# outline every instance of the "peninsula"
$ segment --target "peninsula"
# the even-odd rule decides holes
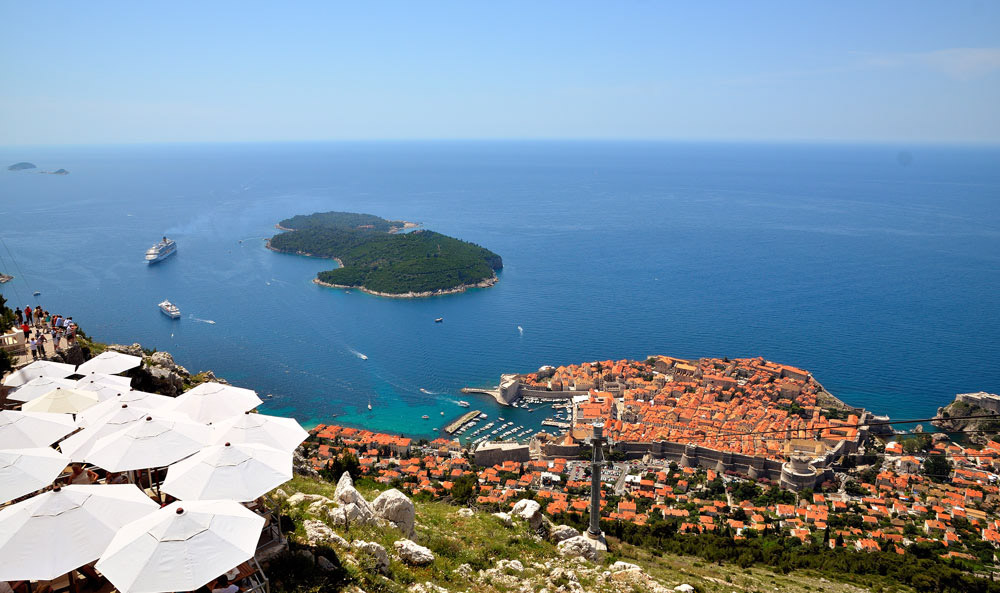
[[[314,282],[321,285],[339,288],[355,288],[379,296],[411,298],[457,293],[473,287],[490,287],[497,281],[496,270],[503,268],[500,256],[480,246],[435,232],[421,229],[408,232],[399,232],[418,227],[415,223],[385,219],[369,214],[338,212],[327,212],[296,216],[280,221],[276,227],[283,231],[268,240],[267,247],[275,251],[337,260],[342,267],[319,273]]]

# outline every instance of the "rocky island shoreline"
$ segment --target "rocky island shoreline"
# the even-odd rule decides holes
[[[473,288],[485,288],[492,287],[499,280],[495,274],[490,278],[476,283],[464,284],[453,288],[419,292],[397,293],[380,292],[357,286],[333,284],[324,282],[317,278],[313,278],[313,283],[325,287],[341,289],[357,289],[363,292],[376,296],[391,298],[422,298],[447,295],[461,293]]]

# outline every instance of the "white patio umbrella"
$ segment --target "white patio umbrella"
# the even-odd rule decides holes
[[[39,448],[0,449],[0,504],[43,488],[52,483],[70,462],[68,457],[49,447],[37,447]]]
[[[102,373],[93,372],[77,380],[75,386],[76,388],[85,389],[89,387],[93,390],[97,390],[97,386],[104,387],[115,387],[122,391],[131,389],[131,384],[132,378]]]
[[[120,529],[95,566],[122,593],[158,593],[166,591],[193,591],[252,557],[265,522],[263,518],[234,501],[178,501],[136,520]]]
[[[100,403],[77,414],[77,422],[80,427],[87,427],[98,421],[103,417],[118,410],[122,404],[127,404],[131,407],[150,411],[159,409],[168,404],[173,403],[174,398],[142,391],[131,390],[122,392],[109,399],[101,401]]]
[[[262,401],[253,390],[217,383],[203,383],[178,396],[175,402],[169,409],[183,413],[196,421],[205,423],[217,422],[229,417],[243,413],[260,405]]]
[[[57,387],[51,391],[23,404],[22,411],[61,413],[76,413],[95,405],[100,401],[98,396],[95,392],[78,390],[70,388]]]
[[[0,412],[0,447],[5,449],[48,446],[75,430],[76,426],[71,416],[66,414],[48,413],[36,413],[20,411],[6,410]]]
[[[0,510],[0,580],[52,580],[98,558],[118,531],[125,525],[155,511],[158,506],[134,485],[120,485],[72,485],[46,492]]]
[[[139,366],[142,361],[141,357],[129,355],[114,351],[106,351],[101,354],[81,364],[76,370],[76,374],[87,375],[91,373],[102,373],[112,375],[126,371]]]
[[[160,490],[182,500],[203,500],[228,499],[244,502],[249,502],[286,482],[292,478],[292,452],[259,445],[226,443],[206,447],[197,453],[170,466]]]
[[[16,401],[26,402],[45,394],[57,387],[69,388],[74,386],[75,382],[71,380],[61,378],[41,376],[33,379],[22,385],[8,395],[8,399]]]
[[[210,436],[210,429],[205,425],[181,419],[175,415],[159,412],[150,413],[146,417],[96,441],[87,456],[87,461],[108,471],[117,472],[163,467],[167,466],[196,452],[207,443]]]
[[[65,378],[75,373],[75,369],[74,365],[48,361],[36,361],[11,374],[3,380],[3,385],[10,387],[17,387],[22,385],[33,379],[41,377],[46,377]]]
[[[269,446],[278,449],[292,451],[303,441],[308,437],[308,432],[303,429],[295,419],[247,412],[242,414],[225,419],[213,424],[212,443],[230,442],[234,444],[241,443],[248,443]]]
[[[117,409],[99,419],[88,427],[62,440],[59,444],[60,450],[75,462],[83,462],[88,460],[90,452],[99,439],[117,432],[131,425],[137,421],[144,421],[149,412],[140,408],[130,406],[126,404],[118,404]]]

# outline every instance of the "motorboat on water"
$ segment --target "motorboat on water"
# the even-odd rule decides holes
[[[429,415],[424,415],[423,414],[422,419],[427,420],[430,418]]]
[[[145,258],[146,263],[150,264],[158,262],[176,253],[177,248],[175,241],[164,236],[161,241],[154,245],[146,251]]]
[[[435,323],[441,323],[443,322],[443,318],[441,317],[434,319]]]
[[[466,401],[462,400],[461,400],[456,403],[461,407],[467,408],[470,407],[470,403]]]
[[[178,307],[170,302],[169,300],[165,300],[158,304],[159,309],[166,315],[172,319],[176,319],[181,317],[181,313]]]

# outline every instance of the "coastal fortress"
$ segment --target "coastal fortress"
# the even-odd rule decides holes
[[[524,399],[566,402],[572,413],[563,438],[539,434],[531,444],[542,458],[572,457],[588,439],[589,426],[596,421],[605,422],[608,445],[627,459],[651,458],[673,460],[683,467],[701,467],[721,473],[732,472],[755,479],[766,478],[794,491],[813,487],[833,478],[833,465],[840,457],[857,453],[869,430],[861,425],[872,418],[867,411],[847,406],[828,393],[806,370],[758,359],[710,359],[688,360],[665,356],[652,356],[644,361],[606,361],[556,367],[547,366],[529,374],[504,374],[496,389],[463,391],[487,393],[507,406]],[[489,459],[502,459],[505,453],[520,459],[525,453],[519,448],[489,447]]]

